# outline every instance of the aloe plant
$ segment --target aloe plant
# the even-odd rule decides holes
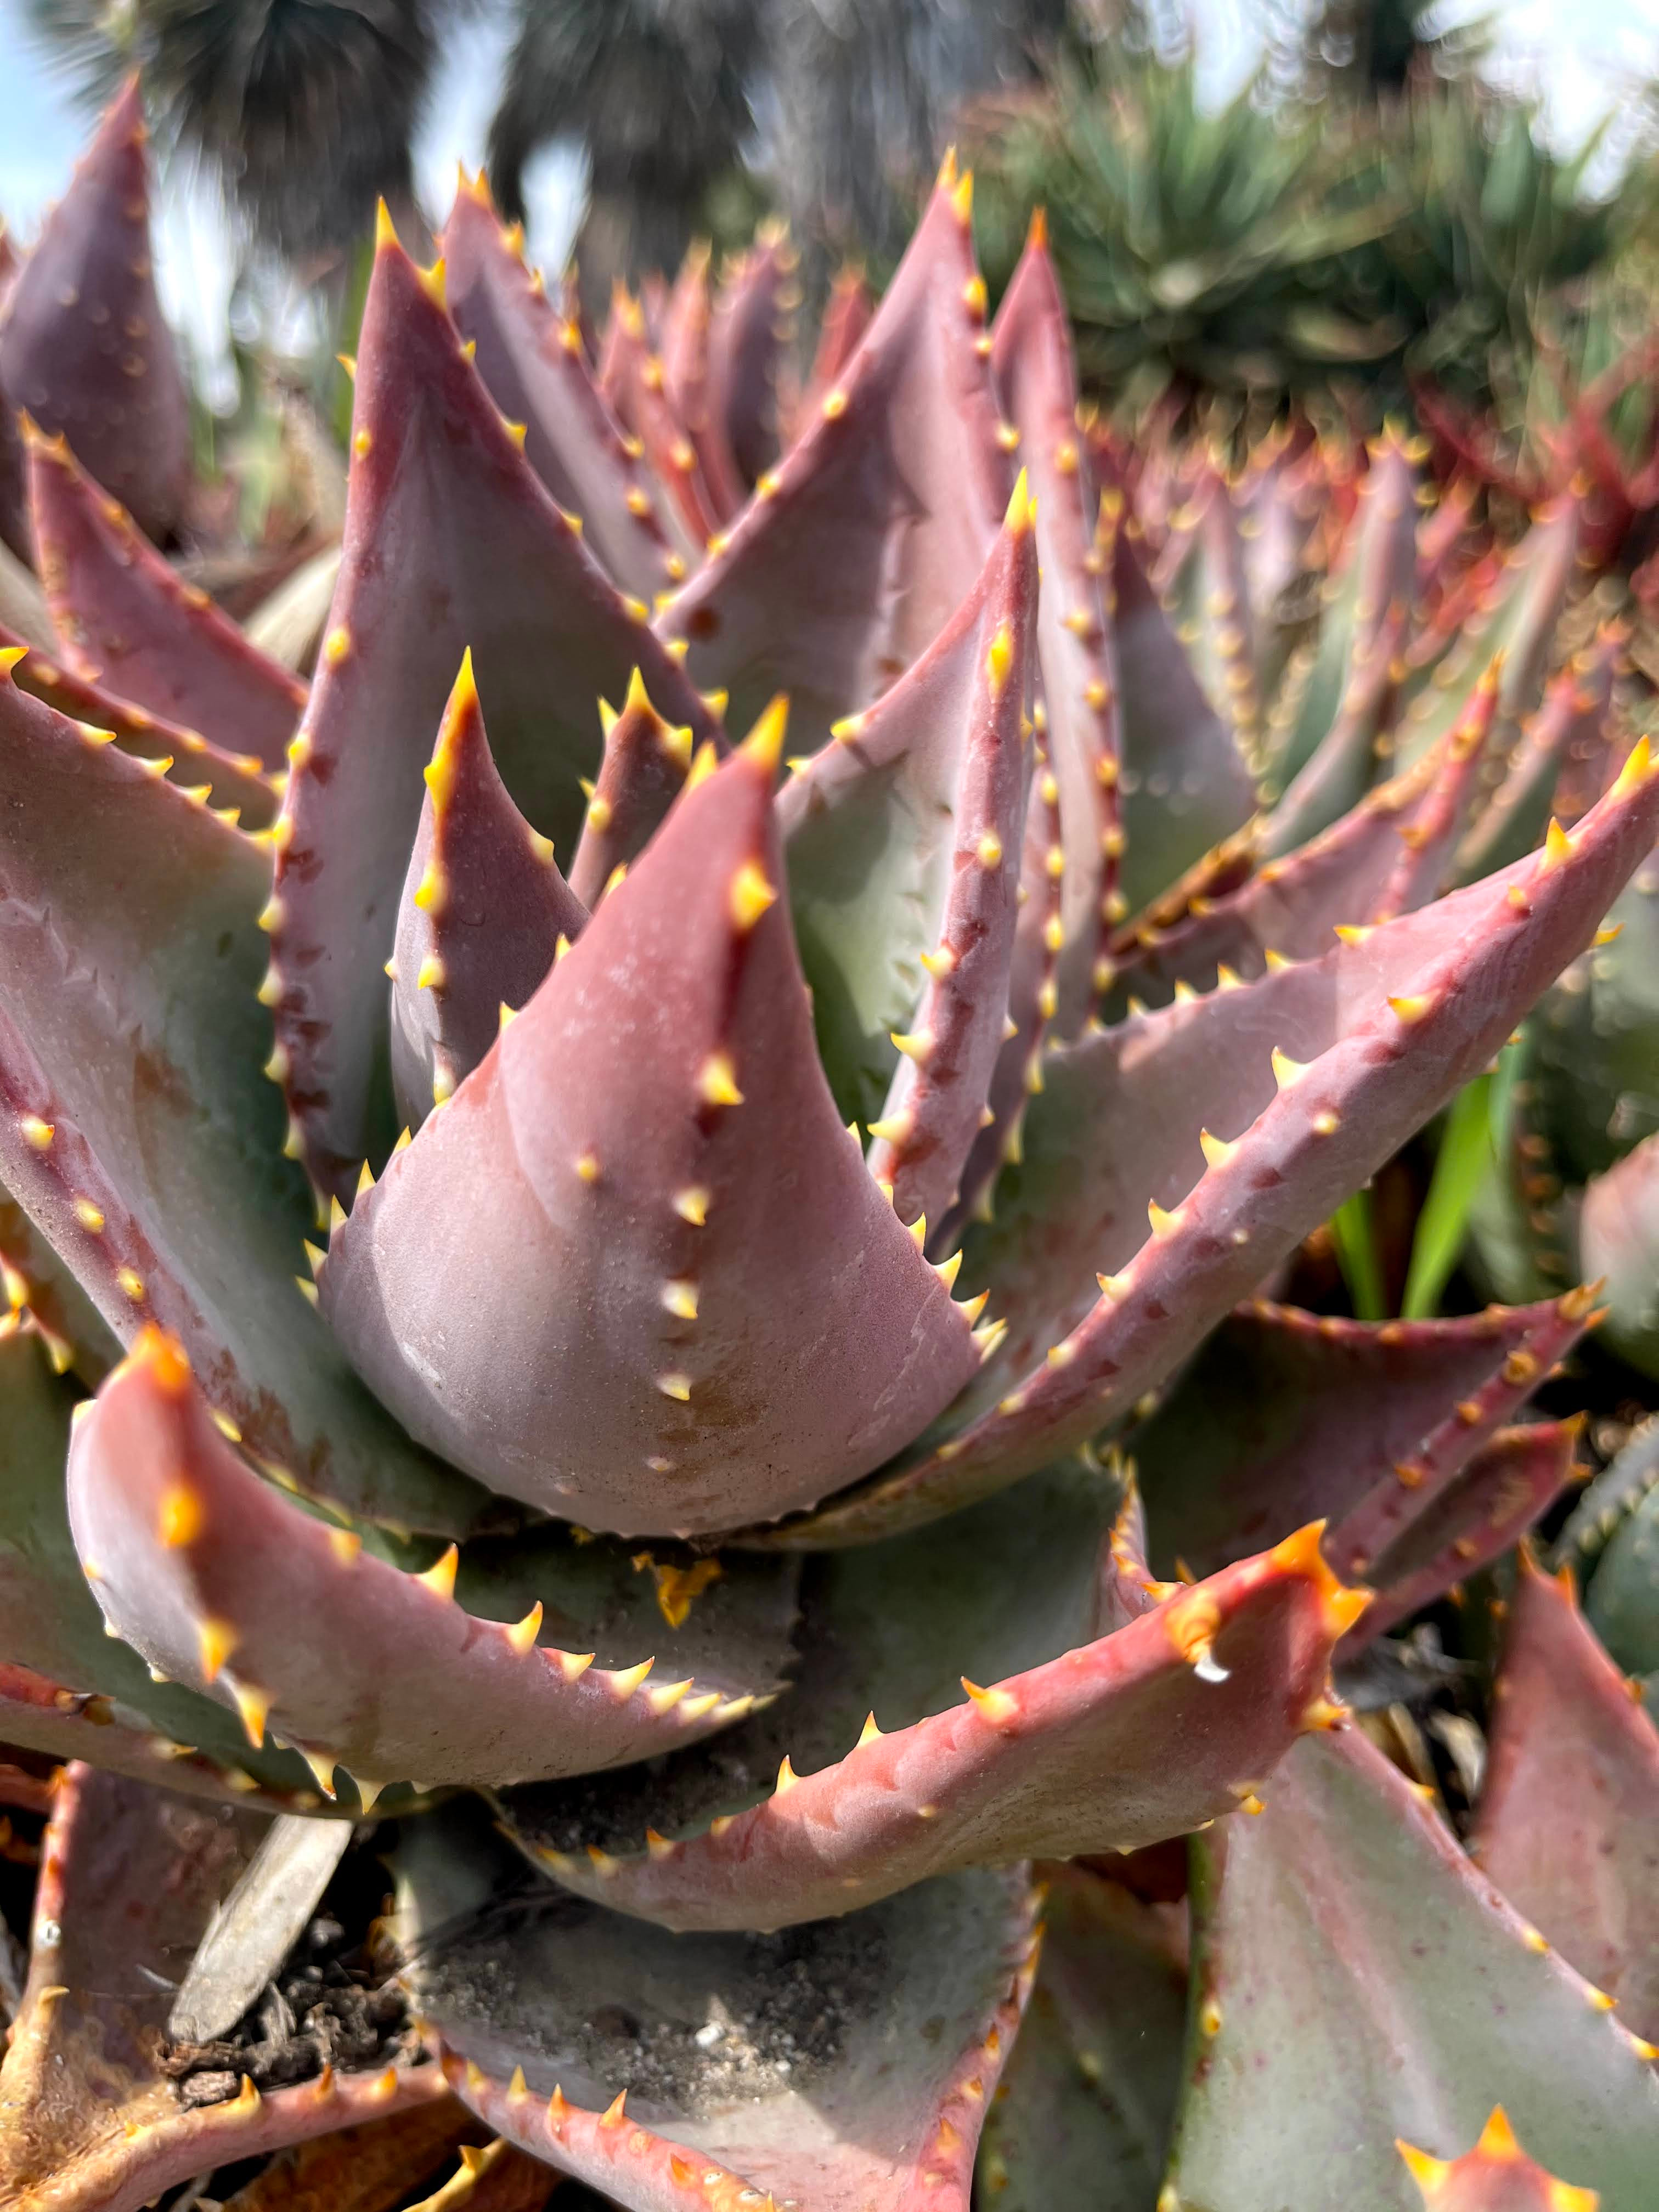
[[[0,2172],[15,2204],[133,2208],[212,2167],[376,2121],[493,2131],[454,2186],[536,2187],[539,2160],[627,2207],[1035,2204],[1074,2172],[1119,2205],[1245,2212],[1282,2203],[1285,2146],[1314,2190],[1388,2207],[1491,2202],[1489,2179],[1635,2203],[1659,2154],[1648,1844],[1659,1744],[1567,1594],[1527,1566],[1512,1602],[1477,1863],[1360,1732],[1344,1698],[1389,1629],[1514,1547],[1573,1477],[1577,1425],[1526,1410],[1593,1312],[1570,1278],[1516,1308],[1436,1320],[1347,1322],[1275,1297],[1304,1243],[1474,1077],[1597,933],[1659,833],[1659,772],[1638,743],[1565,828],[1548,811],[1590,710],[1545,689],[1578,532],[1569,494],[1510,556],[1453,564],[1406,443],[1316,459],[1328,578],[1317,633],[1279,653],[1262,545],[1296,538],[1288,454],[1236,481],[1201,455],[1151,529],[1079,417],[1064,311],[1040,225],[994,324],[971,250],[971,182],[949,162],[885,298],[787,408],[774,318],[699,307],[700,264],[682,279],[672,381],[642,302],[620,298],[609,380],[469,179],[428,270],[382,224],[359,350],[341,570],[313,675],[301,686],[179,580],[43,408],[24,427],[33,544],[61,652],[7,647],[0,701],[0,1740],[66,1767],[45,1839],[28,1981],[0,2079]],[[167,2073],[169,1996],[271,1816],[395,1817],[396,1927],[414,2020],[390,2059],[187,2100]],[[1146,1889],[1176,1838],[1191,1838],[1191,1936]],[[114,218],[95,163],[64,205],[89,234]],[[732,280],[764,298],[790,264],[774,234]]]

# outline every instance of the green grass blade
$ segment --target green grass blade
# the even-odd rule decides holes
[[[1331,1218],[1330,1226],[1338,1261],[1357,1317],[1366,1322],[1389,1318],[1382,1273],[1373,1227],[1370,1189],[1364,1187],[1346,1201]]]
[[[1492,1160],[1491,1097],[1494,1078],[1488,1073],[1476,1078],[1456,1097],[1447,1114],[1430,1187],[1415,1229],[1402,1309],[1406,1318],[1425,1318],[1434,1314],[1462,1247],[1471,1205]]]

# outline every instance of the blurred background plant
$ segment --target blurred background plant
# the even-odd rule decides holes
[[[1623,86],[1616,118],[1566,154],[1547,143],[1535,101],[1494,81],[1493,18],[1455,22],[1406,0],[1262,0],[1259,67],[1230,98],[1208,100],[1186,14],[1162,0],[19,0],[41,49],[94,107],[137,65],[163,155],[203,165],[233,210],[244,290],[275,270],[325,310],[311,331],[320,397],[339,412],[331,356],[349,341],[374,202],[386,197],[404,235],[421,236],[413,149],[447,42],[490,34],[502,54],[487,162],[502,211],[520,219],[537,157],[561,149],[576,172],[583,210],[572,243],[586,310],[599,315],[616,280],[675,269],[695,235],[736,251],[766,211],[782,212],[801,246],[809,312],[845,258],[885,272],[947,140],[964,137],[980,176],[979,238],[994,293],[1012,268],[1032,207],[1046,205],[1087,386],[1133,414],[1164,395],[1271,410],[1291,400],[1372,420],[1410,404],[1414,383],[1487,412],[1498,441],[1519,441],[1563,410],[1562,381],[1605,371],[1650,298],[1659,248],[1659,109],[1650,82]]]

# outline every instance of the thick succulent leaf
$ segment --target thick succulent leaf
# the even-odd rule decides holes
[[[1616,1999],[1624,2024],[1639,2037],[1659,2038],[1659,1732],[1577,1607],[1570,1570],[1559,1580],[1538,1571],[1524,1552],[1509,1604],[1502,1661],[1495,1693],[1485,1782],[1470,1846],[1485,1873],[1576,1969]]]
[[[726,272],[714,301],[708,332],[708,403],[742,478],[751,487],[778,456],[778,379],[801,295],[795,276],[799,258],[782,225],[768,222],[758,229],[753,246]]]
[[[1334,575],[1325,587],[1327,603],[1316,648],[1304,670],[1291,677],[1267,744],[1270,789],[1284,796],[1298,841],[1322,828],[1354,802],[1370,782],[1369,749],[1356,742],[1350,754],[1352,781],[1346,787],[1327,773],[1319,779],[1320,803],[1312,805],[1313,784],[1292,792],[1356,693],[1367,692],[1367,668],[1375,671],[1380,648],[1392,659],[1388,634],[1391,610],[1412,599],[1416,560],[1415,471],[1413,454],[1389,432],[1375,446]]]
[[[1060,2203],[1103,2212],[1146,2212],[1158,2193],[1179,2084],[1186,2004],[1186,1978],[1162,1913],[1113,1883],[1075,1868],[1045,1868],[1045,1933],[1042,1962],[1012,2059],[986,2123],[978,2168],[980,2187],[998,2212],[1047,2212]]]
[[[890,1035],[912,1030],[918,1001],[933,975],[922,963],[958,949],[940,942],[961,860],[1005,889],[1018,842],[1006,823],[969,816],[964,779],[983,783],[987,769],[1022,756],[1021,728],[1029,683],[1037,556],[1029,500],[1019,495],[1012,504],[975,583],[938,639],[870,709],[837,723],[835,743],[799,763],[776,802],[787,859],[792,916],[812,1000],[819,1045],[842,1113],[868,1122],[878,1118],[900,1058]],[[997,856],[988,865],[975,849],[988,832]],[[1006,944],[997,1029],[1007,1002]]]
[[[1379,1595],[1347,1640],[1350,1651],[1450,1592],[1511,1549],[1583,1470],[1574,1463],[1580,1422],[1537,1423],[1501,1431],[1478,1451],[1454,1480],[1428,1502],[1371,1570]],[[1340,1528],[1330,1538],[1332,1551],[1340,1555],[1346,1540]]]
[[[1117,959],[1109,1008],[1121,1018],[1131,998],[1153,1006],[1165,1004],[1182,985],[1205,991],[1230,979],[1254,980],[1279,961],[1311,959],[1328,949],[1333,930],[1357,929],[1397,912],[1433,894],[1425,870],[1413,866],[1443,809],[1439,793],[1442,778],[1462,784],[1464,765],[1453,735],[1414,769],[1370,791],[1339,820],[1285,858],[1266,858],[1233,887],[1215,892],[1194,890],[1170,922],[1144,921]],[[1226,848],[1216,856],[1218,869],[1225,864]]]
[[[730,527],[705,566],[657,617],[660,636],[689,647],[688,669],[696,684],[729,689],[734,720],[746,725],[776,690],[788,692],[800,750],[816,750],[838,718],[866,708],[933,641],[970,591],[992,545],[1012,488],[1012,468],[999,434],[985,347],[983,288],[973,264],[967,191],[942,179],[848,372]]]
[[[1640,1676],[1659,1672],[1659,1456],[1652,1437],[1641,1431],[1616,1464],[1623,1489],[1607,1501],[1596,1534],[1607,1536],[1606,1545],[1587,1593],[1587,1613],[1595,1631],[1620,1663]]]
[[[1392,740],[1383,734],[1400,676],[1399,653],[1409,618],[1403,601],[1389,606],[1372,637],[1353,641],[1347,681],[1329,729],[1274,805],[1264,836],[1264,848],[1272,856],[1289,854],[1335,820],[1371,786],[1377,760],[1392,750]]]
[[[993,1498],[933,1530],[862,1549],[819,1554],[803,1565],[794,1686],[787,1698],[763,1705],[714,1744],[597,1780],[508,1791],[502,1801],[514,1832],[534,1857],[541,1849],[579,1856],[591,1844],[609,1853],[636,1850],[647,1826],[690,1829],[761,1803],[771,1794],[784,1757],[807,1771],[835,1765],[856,1740],[872,1709],[890,1731],[963,1702],[963,1676],[991,1682],[1044,1666],[1148,1607],[1144,1565],[1133,1557],[1136,1532],[1118,1507],[1119,1485],[1074,1462],[1036,1476],[1028,1498]]]
[[[146,134],[136,75],[113,102],[27,261],[9,289],[0,316],[0,381],[7,414],[25,408],[49,433],[67,434],[85,466],[134,514],[147,535],[165,538],[180,515],[191,471],[188,403],[183,374],[155,291],[150,255]]]
[[[415,1960],[405,1978],[457,2091],[497,2132],[632,2212],[732,2212],[769,2195],[805,2212],[967,2212],[975,2144],[1036,1972],[1033,1901],[1023,1869],[947,1876],[866,1911],[783,1935],[708,1934],[675,1938],[543,1885],[515,1892],[489,1830],[456,1812],[411,1829],[398,1852],[401,1939]]]
[[[1551,1557],[1555,1566],[1571,1563],[1580,1574],[1589,1572],[1604,1547],[1659,1480],[1659,1422],[1650,1418],[1639,1424],[1610,1463],[1587,1486],[1557,1539]]]
[[[1569,492],[1542,510],[1524,538],[1508,553],[1469,617],[1450,627],[1443,621],[1416,648],[1420,653],[1449,642],[1429,681],[1407,709],[1398,733],[1398,758],[1409,766],[1457,719],[1457,704],[1480,671],[1501,653],[1504,657],[1498,702],[1499,726],[1511,732],[1539,702],[1559,618],[1574,573],[1582,524],[1582,503]]]
[[[1577,1227],[1582,1267],[1604,1283],[1608,1315],[1604,1332],[1607,1341],[1626,1358],[1648,1374],[1659,1372],[1659,1134],[1650,1135],[1604,1174],[1593,1177],[1585,1189]]]
[[[1659,773],[1641,744],[1613,791],[1571,832],[1515,866],[1307,963],[1085,1038],[1048,1056],[1042,1099],[1066,1102],[1043,1121],[1045,1152],[1036,1158],[1037,1115],[1028,1116],[1026,1155],[995,1267],[994,1304],[1018,1318],[950,1419],[953,1433],[922,1449],[847,1499],[778,1534],[777,1541],[856,1540],[982,1493],[1089,1438],[1164,1378],[1204,1333],[1485,1064],[1550,979],[1590,940],[1610,901],[1641,860],[1659,819]],[[1089,1175],[1078,1157],[1091,1127],[1110,1130],[1108,1169]],[[1100,1270],[1100,1301],[1079,1316],[1084,1271]],[[994,1270],[969,1256],[963,1269],[969,1289]],[[1137,1218],[1141,1203],[1151,1205],[1150,1236]]]
[[[1455,2158],[1478,2134],[1499,2097],[1527,2113],[1528,2148],[1553,2170],[1602,2191],[1607,2207],[1640,2204],[1659,2157],[1659,2083],[1626,2033],[1472,1866],[1434,1812],[1356,1729],[1299,1746],[1278,1771],[1261,1818],[1229,1822],[1223,1854],[1209,1838],[1194,1846],[1199,2002],[1189,2037],[1187,2084],[1166,2199],[1171,2212],[1280,2212],[1291,2187],[1300,2202],[1364,2204],[1368,2212],[1423,2212],[1419,2191],[1394,2148],[1398,2136],[1437,2157]]]
[[[1480,677],[1453,726],[1429,757],[1439,757],[1438,773],[1407,832],[1394,874],[1377,903],[1379,920],[1412,910],[1436,895],[1455,877],[1454,857],[1476,806],[1501,690],[1501,665],[1494,659]]]
[[[1308,547],[1322,512],[1317,446],[1302,447],[1288,426],[1254,447],[1231,489],[1238,513],[1248,599],[1264,638],[1276,628],[1279,601],[1303,571]],[[1263,672],[1275,682],[1282,671],[1264,651]]]
[[[1396,2146],[1430,2212],[1597,2212],[1601,2201],[1598,2191],[1574,2186],[1546,2172],[1522,2149],[1502,2105],[1494,2106],[1475,2144],[1455,2159],[1442,2160],[1401,2139]]]
[[[0,1187],[0,1285],[9,1313],[26,1312],[45,1345],[55,1373],[71,1370],[93,1388],[120,1356],[120,1342],[80,1284],[21,1206]]]
[[[510,234],[499,223],[482,173],[475,182],[463,176],[441,239],[447,306],[462,337],[475,348],[475,364],[491,397],[510,422],[525,426],[525,455],[553,498],[580,516],[594,554],[620,588],[648,599],[674,580],[671,547],[653,509],[649,483],[589,374],[576,325],[564,321],[547,296],[544,283],[523,260],[521,228]]]
[[[1029,763],[1025,707],[1030,679],[1038,552],[1030,501],[1020,486],[975,588],[924,656],[867,712],[837,724],[836,742],[802,763],[778,800],[793,920],[823,1056],[842,1111],[872,1126],[871,1172],[892,1184],[900,1218],[939,1218],[951,1199],[989,1087],[1007,1012]]]
[[[24,1670],[64,1696],[37,1701],[21,1680],[14,1684],[19,1705],[36,1704],[55,1740],[40,1747],[231,1801],[258,1790],[263,1803],[318,1802],[303,1764],[273,1749],[252,1754],[239,1727],[215,1706],[172,1683],[156,1683],[133,1650],[109,1637],[74,1549],[65,1500],[64,1470],[76,1394],[54,1376],[33,1330],[0,1321],[0,1652],[9,1675]],[[64,1735],[51,1729],[58,1718],[74,1723]],[[35,1741],[39,1726],[15,1740]]]
[[[708,277],[710,251],[707,240],[696,240],[689,250],[665,312],[662,348],[665,397],[692,445],[696,468],[717,523],[727,524],[743,505],[747,494],[721,422],[710,406],[709,352],[713,305]]]
[[[254,843],[155,775],[7,684],[0,684],[0,1176],[123,1340],[157,1319],[184,1337],[214,1407],[239,1427],[249,1449],[302,1485],[370,1516],[459,1534],[487,1503],[473,1487],[412,1447],[357,1382],[294,1285],[312,1212],[301,1176],[283,1157],[281,1104],[261,1070],[270,1047],[269,1023],[256,998],[262,959],[257,919],[269,884],[267,860]]]
[[[1322,1695],[1331,1650],[1364,1601],[1340,1587],[1322,1564],[1316,1526],[1162,1604],[1115,1632],[981,1688],[963,1681],[969,1698],[887,1734],[870,1729],[830,1765],[801,1774],[787,1757],[771,1795],[742,1813],[700,1817],[690,1834],[632,1835],[626,1849],[586,1856],[541,1848],[540,1860],[567,1887],[676,1928],[774,1927],[844,1911],[937,1873],[1023,1856],[1130,1850],[1183,1832],[1238,1805],[1305,1728],[1327,1725],[1333,1709]]]
[[[682,791],[693,759],[693,736],[690,726],[672,726],[653,708],[637,667],[632,673],[620,714],[602,699],[599,706],[605,731],[605,751],[569,872],[570,889],[586,908],[598,904],[617,869],[629,865],[647,844]]]
[[[18,2212],[135,2212],[180,2181],[343,2126],[445,2098],[447,2087],[437,2065],[387,2068],[380,2075],[324,2075],[263,2096],[246,2079],[238,2098],[188,2109],[155,2063],[174,1990],[220,1902],[256,1846],[265,1822],[248,1814],[200,1806],[136,1782],[76,1766],[61,1783],[46,1834],[35,1905],[28,1984],[0,2074],[0,2195]]]
[[[1625,632],[1605,624],[1595,642],[1548,684],[1542,705],[1522,729],[1502,779],[1457,852],[1458,881],[1469,881],[1521,857],[1545,834],[1553,799],[1569,764],[1598,757],[1606,751],[1606,732],[1614,666],[1626,644]]]
[[[1069,1036],[1079,1027],[1101,984],[1097,970],[1118,912],[1114,902],[1120,848],[1118,689],[1113,632],[1103,597],[1108,562],[1095,533],[1097,511],[1091,469],[1077,425],[1077,383],[1066,308],[1044,233],[1034,223],[1033,234],[1000,307],[993,331],[992,366],[1003,409],[1016,428],[1036,504],[1037,549],[1046,584],[1036,612],[1047,752],[1058,787],[1063,865],[1057,1032]]]
[[[993,1187],[1005,1161],[1019,1158],[1024,1115],[1030,1097],[1040,1084],[1042,1053],[1059,1002],[1058,968],[1063,945],[1061,908],[1064,857],[1057,779],[1050,769],[1044,740],[1033,733],[1034,783],[1027,801],[1003,1043],[994,1067],[981,1124],[962,1174],[957,1201],[936,1224],[929,1241],[934,1256],[951,1255],[960,1243],[968,1220],[985,1218]]]
[[[404,2110],[386,2119],[372,2120],[297,2144],[270,2159],[255,2176],[225,2201],[225,2212],[394,2212],[422,2183],[435,2178],[459,2145],[475,2146],[487,2131],[455,2099],[438,2098]],[[465,2198],[457,2191],[446,2203],[426,2200],[427,2212],[447,2212],[465,2202],[467,2212],[506,2212],[483,2202],[477,2191]],[[461,2150],[463,2162],[481,2161],[486,2153],[469,2148]],[[554,2185],[554,2176],[540,2168],[544,2194]],[[539,2201],[513,2212],[542,2212]]]
[[[780,706],[739,753],[686,793],[645,854],[453,1100],[399,1153],[337,1234],[319,1280],[324,1311],[360,1372],[415,1433],[507,1494],[624,1534],[708,1532],[803,1505],[866,1472],[933,1419],[978,1364],[969,1323],[889,1206],[839,1120],[818,1064],[786,907],[772,787],[783,732]]]
[[[1137,911],[1153,900],[1198,860],[1253,817],[1257,802],[1254,781],[1231,732],[1211,707],[1147,578],[1134,538],[1109,496],[1103,503],[1097,543],[1111,579],[1111,605],[1121,693],[1121,788],[1125,849],[1120,884],[1127,911]]]
[[[741,1716],[776,1680],[719,1662],[702,1677],[647,1682],[653,1659],[613,1669],[551,1643],[557,1626],[538,1598],[516,1622],[477,1618],[457,1600],[453,1553],[422,1575],[406,1573],[364,1548],[361,1538],[297,1510],[246,1468],[216,1429],[176,1344],[148,1333],[76,1425],[68,1462],[69,1511],[77,1549],[106,1620],[163,1675],[206,1691],[240,1714],[255,1744],[270,1730],[319,1762],[324,1787],[336,1762],[349,1767],[366,1805],[385,1781],[496,1784],[590,1770],[653,1756]],[[530,1538],[523,1544],[519,1589],[535,1589],[538,1554],[550,1565],[547,1596],[557,1607],[557,1543]]]
[[[53,623],[71,673],[173,723],[197,730],[212,744],[235,757],[252,756],[268,769],[281,770],[306,697],[305,684],[258,650],[196,586],[187,584],[140,532],[132,516],[88,477],[64,441],[31,430],[27,436],[30,496],[39,568]]]
[[[1403,1509],[1389,1531],[1407,1526],[1418,1497],[1432,1498],[1518,1407],[1577,1338],[1590,1306],[1588,1293],[1576,1291],[1557,1302],[1449,1319],[1376,1324],[1312,1315],[1260,1299],[1231,1313],[1206,1340],[1158,1409],[1129,1435],[1157,1561],[1167,1570],[1178,1556],[1201,1575],[1318,1516],[1339,1522],[1382,1483],[1400,1494]],[[1359,1572],[1361,1562],[1345,1559],[1346,1571]]]
[[[1252,758],[1260,750],[1261,689],[1256,661],[1254,616],[1249,598],[1237,513],[1219,454],[1200,462],[1192,490],[1165,546],[1166,557],[1181,547],[1170,584],[1163,587],[1164,562],[1154,577],[1207,697],[1243,752]]]
[[[147,1713],[101,1692],[76,1691],[23,1667],[0,1662],[0,1743],[24,1747],[62,1763],[76,1760],[138,1782],[212,1802],[280,1814],[315,1813],[322,1803],[308,1777],[302,1792],[259,1782],[240,1760],[246,1754],[239,1751],[229,1760],[216,1760],[198,1748],[158,1732]],[[205,1702],[178,1690],[171,1694],[191,1699],[198,1714]],[[223,1717],[208,1706],[211,1723],[221,1723]],[[270,1758],[280,1762],[287,1755],[273,1752]]]
[[[264,770],[256,755],[230,756],[197,732],[165,720],[73,674],[47,652],[30,647],[0,624],[0,658],[13,657],[12,679],[17,686],[70,719],[110,732],[122,750],[137,758],[164,762],[171,779],[219,810],[234,809],[242,826],[253,830],[266,827],[276,812],[281,781]]]
[[[499,1031],[503,1006],[515,1011],[529,1000],[552,965],[559,942],[578,935],[586,914],[559,872],[550,843],[531,829],[507,792],[491,758],[469,653],[450,696],[426,777],[427,791],[400,902],[391,974],[391,1061],[395,1098],[405,1127],[417,1127],[482,1060]]]
[[[653,351],[641,306],[617,283],[600,371],[603,395],[629,433],[663,499],[665,518],[677,549],[665,564],[667,580],[677,582],[700,562],[720,519],[743,502],[734,483],[732,506],[718,510],[705,483],[698,452],[667,394],[662,359]]]
[[[963,1676],[988,1683],[1047,1666],[1155,1603],[1136,1549],[1133,1518],[1125,1521],[1115,1483],[1074,1462],[1035,1477],[1029,1494],[989,1499],[931,1530],[872,1547],[817,1555],[803,1565],[794,1686],[787,1698],[763,1706],[716,1741],[621,1774],[507,1792],[501,1802],[513,1832],[534,1859],[549,1851],[565,1861],[594,1845],[609,1859],[638,1851],[647,1829],[690,1831],[761,1804],[772,1795],[782,1760],[805,1772],[835,1765],[856,1741],[872,1711],[890,1732],[964,1703]]]
[[[580,781],[599,762],[596,698],[618,696],[636,664],[659,708],[707,735],[713,726],[705,707],[645,627],[643,605],[621,600],[528,465],[462,349],[453,323],[387,230],[377,252],[358,357],[344,556],[321,660],[296,748],[284,813],[277,825],[280,921],[272,936],[277,1029],[287,1056],[289,1097],[313,1181],[347,1197],[363,1157],[389,1142],[392,1131],[376,1123],[375,1086],[384,1048],[383,963],[392,950],[398,896],[421,812],[421,769],[464,650],[471,647],[501,778],[532,825],[568,854],[582,815]]]
[[[844,265],[834,279],[819,321],[817,341],[805,383],[791,413],[788,435],[791,441],[820,410],[823,398],[842,377],[873,319],[876,305],[860,264]]]

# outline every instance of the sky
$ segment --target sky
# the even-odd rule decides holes
[[[1541,94],[1549,137],[1565,147],[1577,143],[1612,107],[1632,77],[1659,76],[1659,0],[1597,0],[1573,8],[1564,0],[1442,0],[1436,16],[1450,22],[1484,14],[1494,18],[1498,40],[1495,73],[1517,88]],[[33,236],[46,206],[61,192],[89,122],[25,26],[21,0],[0,0],[0,60],[7,85],[6,129],[0,135],[0,212],[23,243]],[[186,338],[210,394],[228,404],[234,388],[222,346],[233,258],[215,188],[180,168],[164,180],[158,212],[156,267],[165,310]],[[416,151],[417,188],[429,213],[441,217],[453,193],[456,160],[479,166],[507,57],[507,34],[501,15],[486,13],[451,35]],[[1211,98],[1223,99],[1245,80],[1260,53],[1257,11],[1240,0],[1183,0],[1194,25],[1201,82]],[[565,149],[548,149],[526,173],[531,258],[550,269],[562,265],[580,211],[581,164]]]

